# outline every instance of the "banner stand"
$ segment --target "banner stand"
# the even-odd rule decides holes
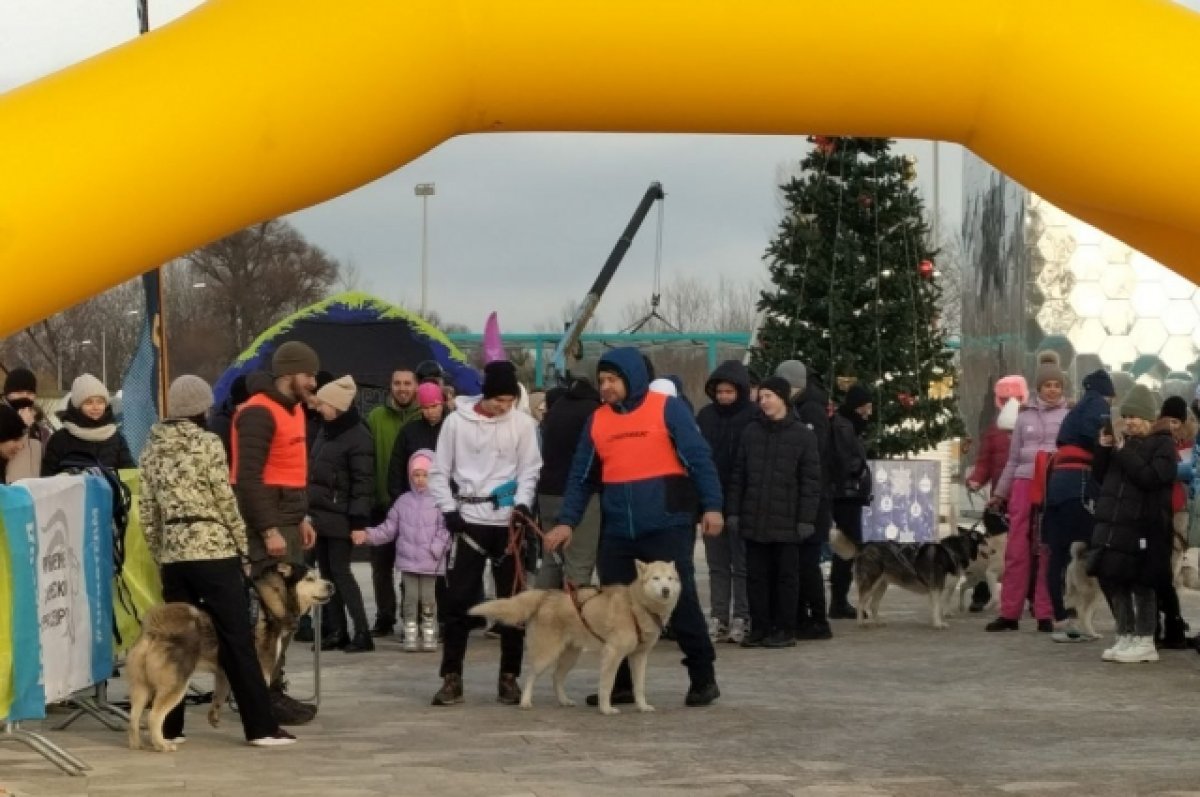
[[[22,729],[19,721],[5,723],[3,731],[0,735],[0,743],[11,742],[22,744],[30,748],[58,767],[61,771],[70,776],[80,776],[91,769],[90,765],[39,734]]]
[[[126,731],[130,718],[125,711],[110,703],[107,698],[107,680],[95,685],[91,697],[81,693],[64,702],[76,710],[52,729],[58,731],[65,730],[76,721],[86,715],[90,716],[112,731]]]

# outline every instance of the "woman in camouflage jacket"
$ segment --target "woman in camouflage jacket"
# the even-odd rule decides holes
[[[294,737],[281,730],[272,713],[269,693],[255,654],[248,595],[243,570],[247,536],[230,483],[224,450],[218,437],[205,429],[205,418],[214,401],[211,388],[201,378],[189,375],[176,378],[168,392],[169,417],[152,428],[140,461],[140,514],[149,549],[160,567],[164,601],[186,602],[210,613],[218,638],[220,662],[234,692],[247,741],[258,746],[285,744]],[[171,740],[183,736],[184,702],[179,703],[166,718],[162,731]]]

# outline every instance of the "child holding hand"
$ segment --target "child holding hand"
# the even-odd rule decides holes
[[[396,540],[395,569],[401,572],[403,597],[404,647],[406,651],[437,651],[437,637],[435,587],[437,576],[445,573],[445,556],[450,544],[450,536],[437,505],[428,490],[428,476],[434,454],[429,449],[421,449],[414,453],[408,463],[410,490],[399,497],[389,511],[383,524],[351,533],[355,545],[381,545]],[[418,632],[418,608],[421,619]]]

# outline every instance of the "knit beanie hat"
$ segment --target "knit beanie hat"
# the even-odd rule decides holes
[[[22,437],[26,431],[26,424],[18,412],[7,405],[0,403],[0,442],[6,442],[16,440]]]
[[[423,470],[427,472],[431,469],[432,463],[432,459],[425,453],[419,452],[414,454],[410,460],[409,467],[409,473],[419,470]]]
[[[1065,375],[1060,364],[1060,359],[1057,353],[1051,350],[1044,350],[1038,353],[1038,363],[1035,374],[1035,387],[1039,392],[1045,382],[1052,381],[1058,381],[1061,385],[1066,386]]]
[[[424,382],[419,385],[417,392],[418,406],[422,407],[438,405],[444,403],[444,395],[440,386],[433,382]]]
[[[319,370],[319,358],[315,351],[305,343],[298,341],[289,341],[282,344],[274,353],[272,357],[272,374],[276,377],[281,377],[302,374],[316,375]]]
[[[1146,386],[1138,384],[1132,388],[1122,404],[1120,410],[1122,416],[1140,418],[1152,423],[1156,418],[1156,409],[1154,400],[1150,391]]]
[[[195,375],[182,375],[174,380],[169,387],[167,399],[169,418],[192,418],[203,415],[214,405],[214,395],[212,389],[204,379]]]
[[[109,401],[109,392],[101,380],[90,374],[85,373],[73,380],[70,396],[70,404],[79,409],[87,399],[94,397],[101,397]]]
[[[864,386],[860,384],[854,384],[849,389],[843,402],[843,406],[851,410],[855,410],[873,401],[870,391]]]
[[[1082,384],[1085,391],[1089,390],[1097,392],[1101,397],[1114,397],[1116,394],[1113,382],[1107,371],[1101,368],[1087,375],[1084,379]]]
[[[655,378],[649,385],[649,391],[658,393],[673,397],[678,397],[678,392],[676,386],[670,379],[664,378]]]
[[[807,367],[801,362],[797,360],[785,360],[776,367],[774,374],[777,377],[781,377],[789,383],[792,389],[798,390],[802,390],[806,387],[807,379]]]
[[[1173,418],[1178,420],[1182,423],[1186,422],[1187,418],[1187,405],[1183,398],[1178,396],[1170,396],[1164,401],[1159,413],[1160,418]]]
[[[356,384],[351,376],[345,375],[331,382],[322,387],[317,391],[316,396],[321,402],[329,404],[341,412],[347,412],[353,404],[357,391]]]
[[[787,378],[779,375],[774,375],[763,380],[759,387],[760,396],[763,391],[769,391],[777,395],[786,404],[789,402],[793,385]]]
[[[516,399],[520,397],[521,393],[515,366],[507,360],[498,360],[486,364],[484,368],[483,393],[484,398],[493,398],[501,396],[507,396]]]
[[[17,392],[28,392],[37,393],[37,388],[36,378],[32,371],[26,368],[16,368],[8,372],[4,382],[3,391],[5,395]]]
[[[997,381],[994,390],[997,408],[1003,408],[1009,399],[1016,399],[1019,404],[1024,404],[1028,401],[1029,395],[1028,385],[1024,376],[1017,374],[1004,376]]]

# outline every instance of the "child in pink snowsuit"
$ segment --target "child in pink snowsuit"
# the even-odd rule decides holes
[[[445,573],[445,555],[450,543],[450,537],[440,511],[428,490],[428,474],[435,453],[426,448],[414,453],[408,463],[409,482],[411,489],[400,496],[389,511],[384,523],[355,534],[355,544],[381,545],[396,540],[395,569],[401,573],[403,596],[404,650],[436,651],[437,644],[435,584],[437,576]],[[418,609],[421,620],[418,629]]]
[[[989,631],[1016,630],[1028,595],[1034,556],[1038,557],[1038,572],[1035,584],[1033,607],[1039,631],[1053,631],[1053,609],[1047,586],[1048,550],[1038,550],[1039,537],[1037,528],[1031,524],[1033,506],[1031,492],[1034,482],[1036,462],[1039,452],[1054,453],[1059,428],[1069,409],[1065,396],[1065,378],[1056,353],[1047,351],[1039,354],[1035,383],[1036,394],[1020,412],[1012,436],[1008,461],[993,494],[991,504],[996,505],[1007,503],[1010,530],[1007,543],[1001,588],[999,616],[985,627]]]

